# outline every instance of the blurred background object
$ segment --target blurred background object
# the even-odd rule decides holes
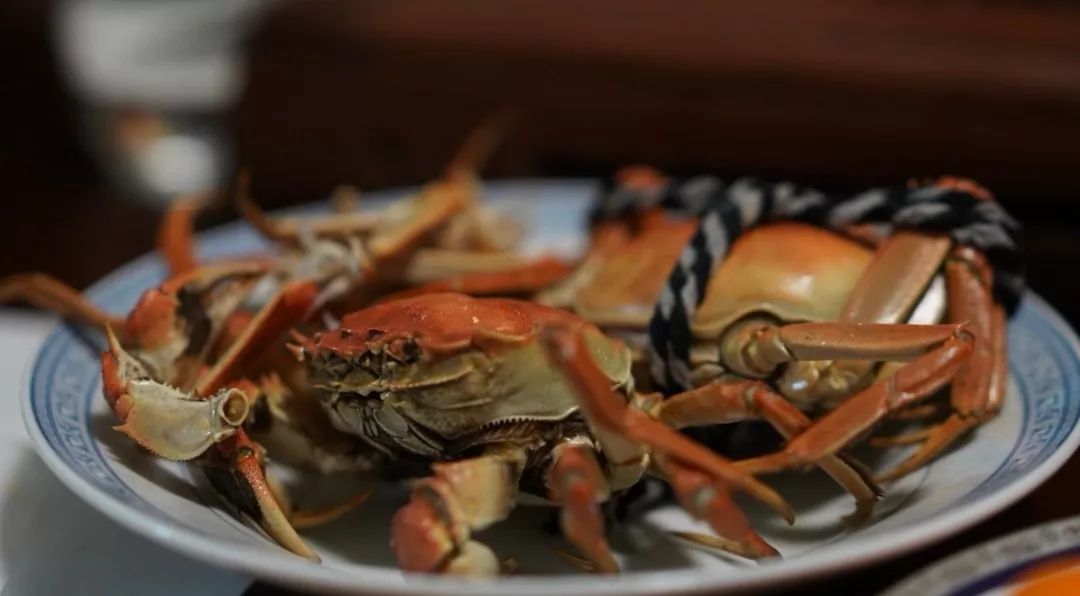
[[[243,87],[243,60],[239,47],[269,0],[64,0],[56,3],[54,33],[61,70],[83,125],[83,139],[100,167],[113,183],[141,196],[165,201],[179,193],[189,193],[222,185],[231,165],[231,137],[224,128],[223,115],[232,108]]]
[[[566,4],[537,0],[305,0],[44,0],[0,3],[0,56],[5,56],[5,140],[0,149],[5,198],[0,224],[0,274],[41,269],[82,287],[152,246],[158,212],[172,194],[227,182],[239,164],[252,168],[254,196],[269,207],[323,198],[339,183],[366,190],[418,183],[435,177],[464,136],[482,119],[506,107],[520,116],[484,176],[598,176],[629,163],[649,163],[669,171],[785,179],[840,190],[950,174],[972,177],[989,187],[1025,225],[1030,284],[1078,326],[1080,309],[1069,272],[1080,270],[1080,178],[1080,4],[1050,0],[911,2],[857,0],[752,2],[587,0]],[[991,523],[928,551],[817,589],[831,593],[883,587],[929,558],[1046,515],[1076,513],[1066,469],[1045,487]],[[199,221],[205,227],[233,216],[217,211]]]

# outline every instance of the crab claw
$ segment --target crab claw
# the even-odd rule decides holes
[[[121,422],[116,428],[150,451],[166,459],[188,461],[199,458],[212,484],[228,501],[254,520],[279,544],[298,555],[317,561],[318,557],[298,535],[273,495],[260,458],[260,447],[248,437],[241,427],[250,410],[247,395],[236,387],[222,388],[205,399],[186,393],[154,380],[145,366],[122,347],[111,327],[107,327],[108,349],[102,356],[103,387],[106,400]]]
[[[321,559],[304,541],[298,534],[275,496],[272,486],[267,477],[261,455],[261,447],[249,438],[240,428],[236,433],[207,453],[207,458],[202,462],[208,479],[225,500],[258,524],[278,544],[297,555],[317,562]]]
[[[154,380],[142,364],[123,349],[110,326],[107,330],[109,350],[102,355],[102,368],[106,399],[122,423],[115,428],[145,448],[163,458],[178,461],[187,461],[202,455],[213,445],[234,435],[247,416],[250,407],[244,393],[236,389],[222,389],[204,400]]]

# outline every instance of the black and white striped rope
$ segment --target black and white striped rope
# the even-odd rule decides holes
[[[1017,307],[1025,285],[1019,249],[1019,225],[997,202],[977,196],[960,185],[925,184],[921,186],[873,189],[851,196],[831,195],[785,182],[771,184],[746,177],[727,183],[715,177],[703,176],[671,181],[659,186],[608,186],[592,216],[593,221],[623,217],[643,208],[658,207],[701,218],[700,225],[678,260],[657,303],[649,328],[652,375],[669,393],[690,388],[689,350],[691,342],[690,320],[702,300],[713,269],[743,231],[768,221],[791,220],[801,221],[843,233],[853,226],[871,226],[880,238],[897,229],[906,228],[945,233],[958,243],[981,249],[994,269],[995,298],[1011,313]]]

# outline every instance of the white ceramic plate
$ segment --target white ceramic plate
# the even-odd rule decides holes
[[[391,489],[336,523],[306,534],[324,560],[321,566],[293,556],[228,514],[194,469],[148,457],[111,428],[114,421],[101,396],[95,338],[60,325],[45,342],[34,365],[25,395],[24,416],[28,430],[46,464],[78,495],[126,527],[186,554],[270,580],[319,591],[463,594],[631,594],[708,591],[776,585],[867,564],[945,537],[984,519],[1030,492],[1066,461],[1080,440],[1080,355],[1074,334],[1056,313],[1030,292],[1009,327],[1010,386],[1004,411],[964,445],[925,468],[888,487],[872,524],[853,531],[840,521],[852,508],[852,501],[820,473],[782,475],[768,480],[795,505],[799,519],[792,528],[751,502],[746,506],[756,525],[785,558],[758,565],[735,561],[668,541],[663,529],[705,529],[673,507],[656,510],[613,542],[626,572],[616,577],[587,576],[575,571],[550,552],[563,541],[542,529],[550,513],[544,508],[519,508],[509,521],[481,535],[502,556],[517,556],[523,574],[491,581],[403,575],[394,568],[388,545],[388,520],[403,495]],[[541,180],[489,183],[489,199],[533,224],[528,246],[571,252],[581,250],[584,211],[596,187],[590,182]],[[157,284],[164,272],[156,258],[150,255],[123,267],[95,285],[89,294],[96,302],[120,314],[130,308],[142,290]],[[248,228],[234,224],[201,236],[200,250],[207,258],[254,250],[264,246]],[[894,451],[874,463],[884,467],[904,455]],[[365,195],[365,205],[379,204]]]
[[[924,569],[885,592],[882,596],[1006,596],[1012,594],[1075,594],[1080,592],[1080,516],[1032,527],[964,550]]]

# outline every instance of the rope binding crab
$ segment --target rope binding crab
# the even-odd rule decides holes
[[[799,221],[851,236],[854,229],[880,240],[899,228],[946,233],[957,243],[980,249],[994,269],[994,295],[1010,315],[1017,309],[1025,286],[1019,243],[1020,226],[983,187],[963,178],[943,178],[927,183],[913,183],[903,187],[875,188],[852,195],[829,194],[787,182],[766,182],[747,177],[727,182],[711,175],[676,179],[662,179],[646,168],[629,168],[607,182],[591,217],[591,223],[628,216],[642,209],[658,208],[701,220],[697,230],[680,255],[659,298],[649,324],[649,349],[651,372],[658,385],[669,394],[690,388],[689,370],[690,321],[704,298],[704,290],[713,270],[743,231],[767,222]]]

